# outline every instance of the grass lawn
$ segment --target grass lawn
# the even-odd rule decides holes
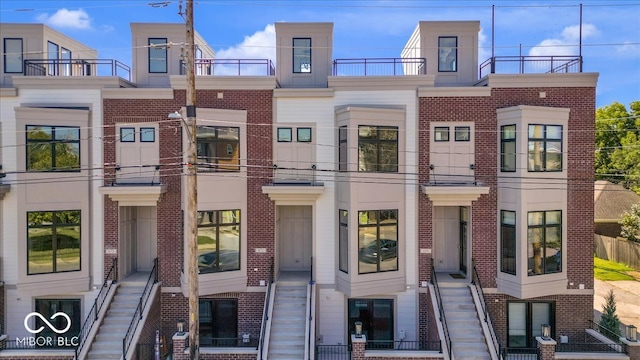
[[[623,264],[617,263],[610,261],[594,257],[594,277],[599,280],[604,281],[632,280],[635,278],[627,274],[628,271],[633,271],[633,269]]]

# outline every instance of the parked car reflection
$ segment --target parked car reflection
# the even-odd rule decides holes
[[[198,260],[198,266],[201,273],[206,273],[235,270],[239,270],[239,252],[236,250],[220,250],[218,251],[211,251],[199,255]],[[219,253],[219,261],[216,261]]]
[[[397,241],[389,239],[381,239],[378,241],[373,241],[364,247],[359,250],[359,261],[362,262],[372,264],[380,262],[391,259],[396,259],[398,254],[397,247]]]

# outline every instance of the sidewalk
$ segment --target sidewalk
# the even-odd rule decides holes
[[[594,278],[594,322],[599,323],[605,298],[608,294],[610,289],[613,289],[616,302],[616,313],[623,325],[634,325],[640,329],[640,281],[601,281]]]

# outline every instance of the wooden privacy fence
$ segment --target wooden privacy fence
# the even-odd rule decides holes
[[[597,234],[594,234],[594,241],[595,255],[599,258],[625,264],[634,269],[640,271],[640,243],[629,241],[624,238],[615,238]]]

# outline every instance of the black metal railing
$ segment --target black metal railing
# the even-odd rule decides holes
[[[125,358],[133,340],[133,336],[141,319],[142,319],[143,312],[149,298],[153,285],[158,282],[158,258],[155,258],[153,267],[146,283],[142,294],[140,298],[132,319],[124,338],[123,339],[123,359],[127,359]]]
[[[351,345],[315,345],[315,360],[351,360],[351,354],[352,350]]]
[[[620,333],[613,330],[605,327],[589,319],[588,322],[590,330],[591,329],[596,331],[614,342],[618,344],[623,344],[620,340]]]
[[[269,316],[268,310],[270,305],[271,299],[271,288],[273,283],[274,277],[274,258],[271,256],[270,261],[269,277],[266,291],[262,321],[261,330],[258,347],[258,353],[261,359],[263,359],[263,351],[265,344],[264,342],[267,322],[269,319],[268,314]]]
[[[28,59],[24,61],[24,76],[31,76],[81,77],[98,76],[118,76],[131,82],[131,68],[127,65],[117,60],[111,59]]]
[[[480,301],[483,313],[483,319],[487,325],[489,332],[491,336],[491,340],[498,355],[498,359],[502,359],[502,343],[499,337],[498,337],[494,322],[492,321],[490,313],[488,310],[486,299],[480,279],[475,265],[475,261],[476,260],[472,259],[472,266],[473,270],[472,279],[472,283],[475,287]]]
[[[273,164],[273,170],[274,174],[272,183],[275,185],[307,185],[311,186],[322,185],[321,183],[316,183],[316,173],[318,170],[316,165],[314,164],[307,168],[288,167],[276,164]]]
[[[307,337],[306,342],[307,340],[307,349],[308,353],[307,353],[309,360],[311,357],[311,353],[313,347],[312,334],[314,325],[313,318],[314,315],[313,310],[313,298],[314,294],[313,289],[314,284],[313,263],[313,255],[310,259],[310,267],[309,290],[309,299],[307,299],[308,303],[309,315],[308,320]]]
[[[113,285],[117,283],[117,258],[114,258],[111,266],[105,277],[99,292],[82,326],[78,335],[78,344],[75,348],[75,359],[78,359],[79,354],[81,353],[85,345],[87,345],[88,335],[92,329],[94,324],[98,320],[99,314],[105,304],[106,297]]]
[[[194,71],[196,76],[275,76],[275,68],[273,62],[268,59],[214,59],[194,59]],[[186,75],[186,66],[183,60],[180,60],[180,75]]]
[[[569,343],[558,343],[555,348],[556,353],[561,352],[568,353],[566,352],[577,353],[624,353],[625,349],[624,344],[595,342],[573,342]]]
[[[436,297],[438,305],[439,313],[439,318],[441,322],[443,327],[444,339],[448,356],[451,357],[452,349],[452,345],[444,311],[443,302],[441,297],[440,290],[438,284],[435,270],[433,262],[433,258],[431,258],[431,281],[434,287]]]
[[[538,348],[502,348],[500,356],[502,359],[515,360],[536,360],[540,359],[540,354]]]
[[[381,340],[367,340],[365,347],[368,350],[387,350],[410,351],[433,351],[442,352],[442,345],[441,341],[425,341],[427,340],[413,341],[397,340],[393,341]]]
[[[426,58],[352,58],[350,59],[337,59],[333,60],[333,76],[391,76],[414,75],[422,75],[426,74]]]
[[[577,73],[582,72],[582,58],[579,56],[498,56],[487,59],[480,65],[480,78],[490,74],[513,74],[517,73],[521,74],[540,73]]]
[[[70,347],[59,346],[56,340],[54,339],[50,342],[43,340],[43,343],[38,343],[39,339],[46,339],[44,338],[22,338],[24,339],[10,340],[0,340],[0,353],[4,350],[44,350],[49,351],[53,349],[60,350],[66,350],[73,351],[73,347],[69,346]],[[46,356],[46,353],[41,354]],[[68,334],[64,335],[68,337]]]
[[[200,335],[200,347],[237,347],[258,349],[259,342],[259,338],[254,334],[249,334],[248,337],[222,338],[216,338],[204,336]]]

